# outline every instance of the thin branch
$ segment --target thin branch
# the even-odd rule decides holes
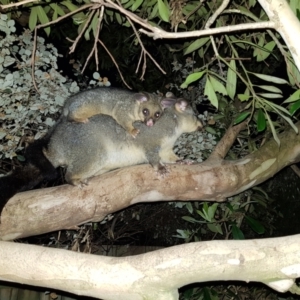
[[[34,72],[35,68],[35,56],[37,45],[37,26],[34,31],[34,36],[33,47],[31,59],[31,74],[33,82],[34,87],[37,93],[39,93],[39,91],[35,80],[35,76]]]
[[[142,47],[144,53],[149,56],[149,57],[153,62],[160,70],[163,74],[167,74],[166,73],[160,66],[147,50],[145,48],[141,40],[138,32],[135,27],[133,23],[130,19],[131,18],[127,17],[128,22],[129,22],[133,29],[139,42],[141,47]],[[145,72],[145,65],[144,66],[143,72],[141,78],[142,79]],[[145,64],[145,62],[143,63]],[[144,59],[145,61],[145,58]]]
[[[122,80],[126,86],[130,89],[132,89],[126,82],[121,72],[117,63],[114,58],[110,52],[106,47],[104,43],[99,39],[98,40],[98,41],[106,51],[111,58],[115,65],[119,73],[121,78],[122,78]]]
[[[101,24],[103,18],[103,14],[104,8],[102,5],[101,9],[101,13],[99,17],[97,27],[94,43],[93,47],[85,63],[81,72],[82,73],[84,72],[85,68],[86,68],[89,61],[93,54],[94,53],[95,53],[96,69],[98,72],[98,67],[99,63],[98,58],[97,43],[99,35]],[[97,14],[99,11],[98,9]]]
[[[13,3],[5,5],[0,5],[0,8],[4,10],[11,7],[15,7],[30,3],[41,2],[38,0],[25,0],[15,3]]]
[[[235,25],[226,26],[209,29],[200,30],[196,30],[191,32],[175,32],[177,33],[168,32],[156,27],[151,27],[151,25],[144,24],[144,27],[147,27],[151,32],[147,31],[143,29],[139,29],[139,31],[145,34],[150,37],[152,37],[155,39],[163,38],[168,39],[172,39],[187,38],[205,36],[209,35],[213,35],[223,33],[227,33],[239,31],[263,29],[269,28],[276,29],[276,24],[271,21],[264,21],[266,22],[255,23],[251,23]]]
[[[84,26],[79,34],[76,38],[74,42],[73,41],[73,45],[70,48],[70,49],[69,53],[73,53],[74,52],[79,40],[80,40],[84,33],[85,33],[86,29],[90,23],[93,16],[94,16],[95,12],[95,10],[93,10],[90,14],[87,21],[85,22]]]

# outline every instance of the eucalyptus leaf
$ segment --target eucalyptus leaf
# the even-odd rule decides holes
[[[257,128],[258,132],[264,131],[266,127],[266,121],[264,113],[262,109],[260,109],[258,110],[257,123]]]
[[[170,12],[168,8],[162,0],[158,0],[158,8],[159,14],[163,21],[168,22],[169,22],[169,20]]]
[[[280,141],[276,132],[274,125],[269,116],[267,112],[266,113],[265,115],[267,119],[272,132],[273,137],[276,142],[278,145],[279,147],[280,145]]]
[[[299,89],[295,91],[291,96],[286,99],[283,103],[289,103],[297,101],[300,99],[300,89]]]
[[[187,76],[186,80],[182,83],[180,87],[182,88],[186,88],[189,84],[196,81],[200,79],[206,71],[202,71],[200,72],[196,72],[191,74]]]
[[[204,95],[208,96],[209,101],[210,99],[211,104],[217,108],[218,108],[218,99],[216,94],[214,90],[210,80],[207,78],[205,86]]]
[[[289,111],[290,111],[291,115],[293,115],[300,107],[300,100],[298,100],[298,101],[292,104]]]
[[[230,67],[228,69],[227,76],[226,87],[228,94],[228,95],[233,101],[236,91],[237,80],[236,69],[236,64],[235,60],[231,60],[229,64]]]
[[[250,114],[250,112],[245,111],[238,115],[238,117],[236,117],[234,121],[234,125],[238,124],[245,120]]]
[[[244,240],[245,238],[243,233],[236,225],[232,225],[232,231],[233,239],[236,240]]]
[[[249,225],[256,233],[261,234],[265,233],[265,229],[263,225],[258,221],[248,216],[245,216],[246,221]]]
[[[203,37],[205,38],[201,38],[194,41],[188,46],[184,52],[184,55],[188,54],[200,48],[204,45],[210,40],[209,37]]]
[[[252,74],[257,77],[263,80],[278,84],[290,84],[287,81],[281,78],[280,78],[273,76],[262,74],[255,73],[251,72],[248,73]]]

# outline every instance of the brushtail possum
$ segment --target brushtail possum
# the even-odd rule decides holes
[[[87,123],[89,118],[97,114],[104,114],[112,116],[116,121],[118,123],[135,138],[140,131],[132,125],[134,121],[142,121],[148,126],[153,126],[154,124],[161,115],[163,111],[163,108],[161,104],[161,98],[157,95],[144,92],[137,93],[117,88],[98,88],[94,89],[88,90],[79,93],[67,99],[64,105],[63,114],[69,121]]]
[[[56,168],[60,166],[66,167],[66,181],[74,185],[79,185],[86,182],[88,178],[107,172],[111,170],[137,164],[149,163],[161,174],[166,173],[165,163],[174,163],[180,159],[172,150],[176,140],[182,133],[195,131],[203,126],[197,118],[186,100],[179,99],[174,103],[174,99],[164,100],[166,106],[171,105],[157,121],[156,127],[150,128],[142,122],[134,123],[140,133],[134,140],[131,135],[110,116],[106,115],[96,115],[90,118],[89,122],[85,124],[81,123],[68,122],[65,118],[61,118],[45,138],[35,142],[26,149],[25,155],[27,162],[24,168],[9,175],[0,178],[0,212],[6,203],[15,193],[33,188],[44,179],[48,180],[56,177]]]
[[[195,131],[203,126],[194,114],[193,110],[188,104],[186,100],[178,99],[175,104],[170,100],[166,100],[164,105],[174,104],[165,110],[163,115],[158,119],[155,128],[150,128],[142,123],[135,123],[135,125],[140,132],[135,139],[132,139],[120,125],[116,123],[114,119],[107,115],[97,115],[90,118],[88,123],[84,124],[80,123],[73,123],[62,121],[54,130],[50,138],[48,145],[43,151],[45,156],[55,168],[61,166],[66,166],[65,180],[74,185],[79,185],[86,182],[88,178],[102,174],[111,170],[137,164],[150,163],[159,173],[164,174],[166,171],[164,163],[174,163],[180,159],[173,151],[173,147],[176,140],[182,133]]]

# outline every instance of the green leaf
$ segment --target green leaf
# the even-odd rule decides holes
[[[162,0],[158,0],[158,8],[159,14],[163,21],[168,22],[169,22],[169,18],[170,14],[169,10],[165,4]]]
[[[236,240],[244,240],[245,238],[243,233],[236,225],[232,225],[232,231],[233,239]]]
[[[222,228],[221,228],[220,224],[215,223],[211,224],[210,223],[206,225],[208,226],[208,227],[212,232],[217,233],[223,234]]]
[[[214,219],[216,208],[217,210],[218,204],[219,203],[215,203],[211,205],[208,208],[207,214],[209,219],[209,223],[210,222]]]
[[[248,101],[252,96],[244,94],[238,94],[237,96],[239,100],[243,102],[244,101]]]
[[[286,116],[285,114],[289,115],[289,113],[285,108],[274,103],[268,102],[270,101],[265,101],[265,103],[266,103],[276,112],[283,118],[287,121],[297,134],[298,134],[298,129],[295,125],[290,118],[291,117]]]
[[[188,76],[184,82],[185,83],[182,83],[180,87],[182,88],[186,88],[189,84],[195,81],[196,81],[201,78],[206,71],[205,69],[205,71],[199,72],[194,73],[189,75]]]
[[[211,83],[211,82],[207,76],[207,78],[204,93],[204,95],[208,96],[209,101],[210,99],[211,104],[217,108],[218,108],[218,99],[216,94]]]
[[[277,134],[273,123],[270,118],[268,112],[267,114],[267,111],[265,115],[267,119],[272,132],[273,137],[276,142],[278,145],[279,147],[280,145],[280,141]]]
[[[298,101],[300,98],[300,89],[298,90],[296,90],[290,97],[286,99],[283,103],[288,103]]]
[[[265,98],[276,99],[284,97],[280,94],[266,93],[257,93],[257,95],[261,95],[260,96]]]
[[[271,54],[273,49],[274,49],[275,45],[276,45],[274,41],[270,41],[270,42],[266,44],[266,45],[262,48],[267,50],[265,50],[257,49],[257,61],[260,62],[264,60]]]
[[[290,84],[287,81],[281,78],[276,77],[268,75],[255,73],[251,72],[248,73],[252,74],[261,79],[267,81],[278,84]]]
[[[186,205],[185,206],[191,215],[193,212],[193,207],[191,203],[192,202],[187,202],[185,203]]]
[[[290,114],[293,115],[300,107],[300,100],[298,100],[298,101],[292,104],[289,111],[290,111]]]
[[[133,12],[143,3],[143,0],[138,0],[134,2],[131,9]]]
[[[245,216],[246,221],[252,229],[253,230],[257,233],[259,234],[263,234],[265,231],[265,229],[263,225],[258,221],[248,216]]]
[[[65,14],[62,8],[56,3],[50,3],[49,6],[58,14],[56,15],[62,16],[66,15]],[[57,20],[55,19],[51,18],[54,20]]]
[[[184,52],[184,55],[188,54],[200,48],[207,43],[210,39],[209,37],[203,37],[205,38],[201,38],[194,41],[188,46]]]
[[[30,15],[29,18],[29,28],[32,32],[34,30],[37,24],[37,7],[35,6],[34,5],[31,9]]]
[[[45,12],[45,11],[42,6],[38,5],[37,7],[36,5],[37,11],[37,15],[39,20],[42,25],[43,23],[43,25],[48,23],[49,21],[48,17]],[[47,35],[49,36],[50,32],[50,27],[45,27],[43,28]]]
[[[264,113],[261,108],[260,110],[259,108],[258,112],[257,121],[257,128],[258,132],[264,131],[266,127],[266,121]]]
[[[223,84],[218,80],[212,76],[209,76],[211,82],[213,87],[214,91],[218,92],[223,95],[227,95],[227,91]]]
[[[228,94],[228,95],[231,99],[235,99],[234,98],[236,91],[237,80],[236,69],[236,64],[235,60],[231,60],[229,66],[227,76],[226,87]]]
[[[189,216],[183,216],[182,219],[188,222],[192,223],[196,223],[197,221],[197,220]]]
[[[235,117],[234,124],[234,125],[238,124],[245,120],[250,114],[250,112],[245,112],[247,111],[243,112],[240,114],[239,115],[236,119]]]
[[[274,86],[262,85],[254,85],[260,88],[270,92],[282,94],[282,91],[278,88]]]
[[[77,10],[78,8],[78,6],[77,6],[72,3],[68,1],[62,1],[61,4],[67,7],[71,12]]]
[[[295,65],[293,61],[289,60],[293,58],[291,58],[286,60],[286,69],[289,79],[290,82],[293,87],[296,83],[300,82],[300,74],[298,69]]]

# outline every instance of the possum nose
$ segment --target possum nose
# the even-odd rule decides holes
[[[150,127],[154,125],[154,123],[152,119],[148,119],[150,120],[147,120],[146,125]]]

